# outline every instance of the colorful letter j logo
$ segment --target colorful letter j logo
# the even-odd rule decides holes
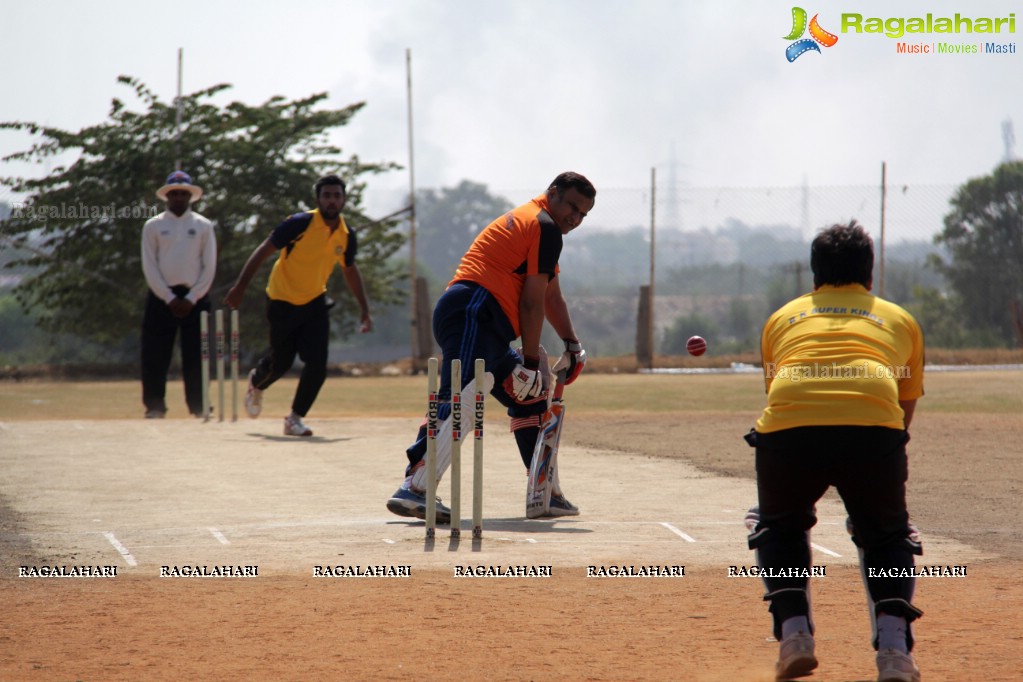
[[[807,29],[807,12],[800,7],[792,7],[792,31],[783,39],[796,41],[787,47],[785,52],[787,60],[791,63],[804,53],[811,50],[821,53],[818,44],[827,47],[834,46],[838,41],[838,37],[820,27],[818,20],[819,15],[815,15],[809,23],[809,33],[811,38],[799,39]]]

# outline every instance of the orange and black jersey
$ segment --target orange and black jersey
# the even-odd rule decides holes
[[[478,235],[461,261],[451,282],[467,281],[474,282],[485,288],[499,303],[517,335],[521,333],[519,319],[519,303],[526,276],[545,274],[552,280],[559,272],[558,263],[563,245],[563,234],[550,215],[547,197],[543,194],[505,214],[492,222]]]
[[[296,305],[303,305],[323,294],[335,264],[347,267],[354,265],[357,249],[356,233],[348,227],[342,216],[338,228],[332,231],[322,218],[318,210],[292,215],[274,229],[269,238],[269,242],[282,251],[273,266],[266,290],[269,297],[274,300],[281,300]]]

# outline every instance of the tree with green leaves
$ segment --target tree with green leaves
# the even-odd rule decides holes
[[[348,183],[347,223],[359,232],[359,264],[370,300],[382,306],[397,301],[401,295],[398,285],[404,274],[390,257],[405,243],[395,220],[370,221],[360,209],[365,176],[394,169],[391,163],[365,163],[329,142],[327,133],[347,124],[365,103],[356,103],[340,109],[322,108],[326,92],[291,101],[277,95],[257,107],[235,101],[223,107],[212,101],[231,87],[220,83],[167,104],[140,81],[123,75],[117,81],[131,89],[137,108],[115,97],[106,121],[74,132],[27,122],[0,122],[0,129],[20,131],[39,138],[28,150],[5,157],[4,161],[35,162],[72,160],[39,178],[5,177],[0,182],[26,198],[16,205],[0,231],[4,249],[23,249],[27,255],[7,265],[30,269],[15,291],[21,306],[34,312],[42,329],[53,334],[70,334],[120,351],[128,359],[134,357],[146,286],[140,263],[140,235],[145,220],[164,210],[154,193],[179,160],[181,166],[206,192],[195,208],[217,225],[218,265],[211,298],[216,308],[252,250],[289,214],[315,206],[313,184],[322,174],[337,173]],[[340,277],[333,277],[329,295],[346,301],[333,312],[335,334],[348,335],[358,324],[358,311]],[[242,339],[264,338],[262,286],[252,286],[244,308],[257,314],[243,315]]]
[[[476,236],[491,222],[515,206],[506,199],[489,194],[486,185],[464,180],[455,187],[436,190],[419,190],[416,195],[417,230],[420,238],[417,242],[417,260],[427,267],[432,276],[442,281],[442,286],[446,286],[459,262]]]
[[[935,241],[949,250],[949,260],[934,255],[930,261],[945,276],[956,296],[956,312],[966,329],[979,345],[1014,345],[1023,341],[1018,339],[1012,311],[1023,299],[1023,160],[1000,165],[991,175],[970,180],[958,189],[951,201],[952,211],[944,218],[944,230],[935,237]]]

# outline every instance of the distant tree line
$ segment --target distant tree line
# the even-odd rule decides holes
[[[140,235],[144,219],[164,209],[154,193],[178,162],[206,192],[195,209],[216,223],[219,263],[211,296],[215,308],[253,249],[289,214],[315,206],[312,185],[321,174],[338,173],[348,184],[347,221],[359,230],[360,266],[370,298],[379,306],[400,300],[404,269],[393,257],[405,240],[396,221],[375,222],[362,213],[361,202],[366,176],[396,168],[392,163],[366,163],[327,142],[327,132],[347,124],[365,105],[361,102],[339,109],[324,109],[325,92],[294,101],[275,96],[257,107],[234,101],[224,107],[211,101],[231,87],[222,84],[182,97],[178,103],[163,102],[139,80],[123,76],[118,81],[131,89],[132,103],[114,98],[106,121],[74,131],[19,121],[0,123],[0,128],[27,133],[36,140],[30,148],[3,160],[37,163],[50,159],[71,160],[40,178],[2,177],[0,182],[25,198],[2,224],[3,249],[18,255],[4,265],[25,273],[13,292],[22,308],[54,343],[68,337],[79,338],[78,350],[91,348],[108,360],[135,359],[145,286],[140,263]],[[265,339],[262,286],[250,286],[242,315],[244,339]],[[333,317],[336,335],[350,334],[357,322],[358,311],[354,305],[339,305]],[[336,276],[329,295],[345,300],[351,295]]]
[[[347,180],[350,196],[345,218],[359,231],[360,263],[378,322],[376,335],[358,343],[403,344],[408,338],[406,230],[398,218],[375,221],[360,208],[367,176],[397,169],[394,163],[366,163],[325,141],[328,132],[348,124],[365,103],[337,109],[324,109],[325,93],[291,101],[277,96],[256,107],[235,101],[222,107],[210,101],[230,87],[219,85],[182,97],[180,136],[176,125],[177,105],[162,101],[138,80],[120,77],[133,96],[133,106],[114,98],[107,121],[74,132],[23,121],[0,123],[0,128],[28,133],[36,143],[3,161],[73,160],[40,178],[2,177],[0,182],[26,198],[13,212],[0,212],[0,271],[21,274],[13,289],[0,289],[0,363],[69,357],[135,360],[145,283],[141,273],[139,240],[143,219],[103,207],[163,210],[153,193],[177,161],[207,190],[197,210],[216,222],[219,252],[213,296],[216,306],[250,252],[285,215],[313,205],[312,184],[317,176],[334,171]],[[958,189],[932,242],[888,245],[884,296],[908,307],[920,320],[931,347],[1016,347],[1023,343],[1023,161],[1000,165],[991,175],[969,180]],[[797,231],[746,226],[733,218],[708,236],[733,238],[739,246],[736,262],[675,265],[658,269],[657,298],[675,313],[660,321],[659,354],[683,353],[685,339],[694,333],[717,338],[710,352],[736,352],[757,349],[760,326],[771,310],[811,287],[807,245],[791,236]],[[567,238],[561,264],[577,327],[592,351],[620,355],[633,351],[638,286],[647,283],[649,256],[642,228],[614,231],[586,230],[586,224]],[[482,185],[465,179],[454,187],[417,191],[417,268],[428,280],[432,299],[439,296],[471,241],[488,223],[515,205]],[[261,287],[253,286],[246,302],[242,336],[253,340],[264,335]],[[342,300],[334,315],[336,339],[347,338],[354,326],[356,314],[337,276],[329,295]],[[55,206],[104,208],[49,218]]]

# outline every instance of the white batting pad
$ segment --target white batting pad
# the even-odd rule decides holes
[[[450,465],[451,459],[451,445],[452,425],[450,415],[449,417],[439,422],[436,447],[437,475],[438,484]],[[475,400],[475,377],[461,390],[462,412],[462,429],[461,440],[465,442],[467,432],[471,440],[472,430],[472,411]],[[410,485],[417,490],[426,490],[426,466],[418,468],[413,474]],[[486,372],[484,378],[484,395],[488,394],[492,388],[494,382],[492,373]]]

